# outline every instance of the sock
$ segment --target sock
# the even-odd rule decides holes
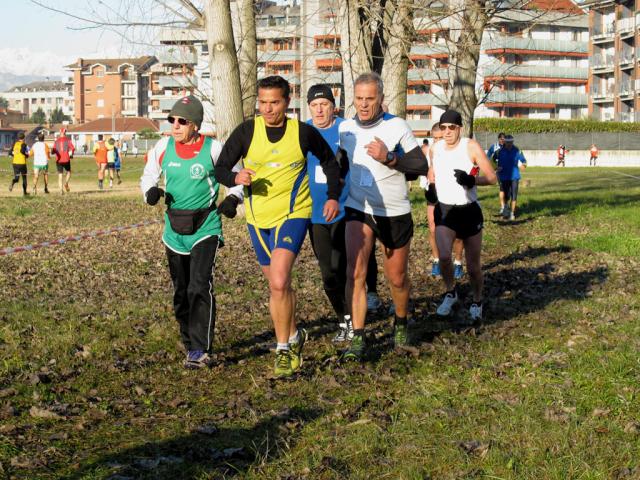
[[[472,303],[479,307],[482,307],[483,303],[482,301],[473,301]]]
[[[457,286],[454,285],[453,289],[450,289],[452,290],[446,292],[446,294],[450,294],[454,296],[457,296]]]
[[[394,325],[407,325],[407,317],[400,317],[396,315],[395,316],[394,321]]]
[[[354,336],[359,336],[363,337],[364,335],[364,328],[360,328],[362,329],[354,329],[353,332]]]
[[[458,260],[454,260],[454,265],[462,265],[462,262]]]
[[[276,351],[284,350],[288,351],[289,349],[289,344],[287,343],[277,343]]]
[[[289,337],[289,344],[293,343],[297,343],[299,340],[299,332],[297,329],[295,333]]]

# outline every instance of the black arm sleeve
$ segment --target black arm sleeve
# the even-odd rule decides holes
[[[336,155],[336,161],[338,162],[340,169],[340,173],[342,179],[346,178],[346,176],[349,171],[349,163],[348,154],[343,148],[338,148]]]
[[[342,187],[340,180],[340,167],[331,148],[316,128],[307,124],[299,122],[300,134],[300,142],[305,158],[309,151],[314,154],[319,160],[324,173],[327,178],[327,194],[329,199],[335,200],[339,199]]]
[[[26,156],[28,156],[28,148],[26,144],[27,143],[23,143],[21,147],[21,153]]]
[[[237,164],[240,159],[246,156],[253,136],[254,128],[254,120],[252,119],[239,125],[231,134],[224,145],[214,169],[214,176],[218,182],[228,187],[234,187],[236,172],[232,171],[233,167]]]
[[[396,163],[393,168],[407,175],[408,179],[414,179],[421,175],[427,175],[428,171],[428,162],[421,148],[418,146],[403,155],[398,155]]]

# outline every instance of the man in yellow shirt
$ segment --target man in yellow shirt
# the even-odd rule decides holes
[[[16,140],[8,153],[12,158],[12,163],[14,175],[8,191],[12,191],[15,184],[19,182],[20,176],[22,176],[23,195],[28,196],[27,187],[27,158],[29,154],[27,146],[25,142],[25,136],[24,132],[20,132]]]
[[[335,218],[339,211],[338,199],[340,195],[340,170],[332,149],[313,126],[285,117],[290,98],[290,87],[286,80],[278,76],[271,76],[258,81],[258,107],[260,115],[241,124],[234,130],[225,144],[215,170],[215,178],[225,186],[245,185],[244,202],[249,233],[262,271],[269,283],[270,293],[270,311],[277,339],[276,361],[274,369],[276,377],[290,377],[300,368],[301,352],[308,333],[295,325],[296,296],[291,286],[291,274],[294,262],[303,243],[310,221],[312,206],[307,173],[307,153],[311,152],[318,158],[328,186],[328,198],[323,207],[324,218],[329,222]],[[242,158],[245,166],[239,173],[231,170]]]

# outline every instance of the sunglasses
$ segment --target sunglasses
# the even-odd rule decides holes
[[[192,122],[184,118],[178,118],[171,116],[170,115],[167,119],[168,122],[173,125],[176,121],[181,125],[184,126],[188,124],[192,123]]]
[[[448,124],[446,125],[441,125],[439,126],[440,130],[444,131],[447,129],[453,131],[460,127],[457,125],[452,124]]]

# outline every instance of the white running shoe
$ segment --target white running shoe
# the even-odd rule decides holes
[[[483,308],[482,303],[475,303],[475,302],[471,304],[469,311],[470,317],[474,322],[483,320],[482,319],[482,310]]]
[[[341,343],[346,341],[350,341],[353,337],[353,327],[350,315],[345,315],[343,321],[338,324],[339,329],[332,341],[335,343]]]
[[[372,292],[368,292],[370,293],[367,293],[367,311],[370,312],[377,312],[382,306],[382,302],[376,293]]]
[[[453,294],[449,292],[444,295],[443,300],[439,307],[437,309],[436,313],[440,316],[447,316],[451,315],[453,307],[458,303],[458,298],[457,291],[455,289]]]

